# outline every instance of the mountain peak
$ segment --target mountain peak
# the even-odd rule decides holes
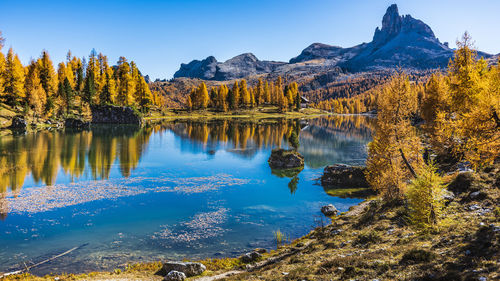
[[[384,44],[391,40],[397,36],[401,33],[408,33],[413,32],[425,37],[435,39],[435,36],[432,30],[428,25],[423,22],[408,15],[404,16],[400,16],[397,5],[394,4],[388,7],[382,21],[382,28],[380,29],[377,27],[375,31],[373,39],[373,43],[376,47]]]
[[[249,62],[257,62],[259,61],[257,57],[252,53],[243,53],[228,60],[227,62],[232,62],[239,61],[244,62],[242,61]]]

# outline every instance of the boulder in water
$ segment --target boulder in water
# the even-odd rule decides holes
[[[268,160],[269,166],[270,164],[271,169],[287,169],[303,167],[304,165],[304,158],[301,154],[294,150],[273,149],[270,157]]]
[[[321,182],[323,186],[332,187],[351,188],[355,188],[368,187],[369,185],[366,180],[365,173],[366,168],[364,167],[344,165],[345,164],[336,164],[325,167],[323,176],[321,178]]]
[[[330,204],[328,205],[326,205],[321,208],[321,212],[326,216],[328,217],[337,215],[338,211],[334,205]]]

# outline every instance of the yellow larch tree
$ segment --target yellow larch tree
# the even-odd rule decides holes
[[[423,162],[421,155],[420,140],[416,134],[414,127],[411,126],[411,118],[417,110],[417,97],[415,89],[412,86],[407,75],[403,73],[398,73],[380,93],[377,105],[378,109],[376,128],[373,140],[369,145],[367,164],[367,180],[373,188],[383,194],[383,196],[389,199],[401,198],[404,194],[408,180],[416,176],[416,171],[422,166]]]

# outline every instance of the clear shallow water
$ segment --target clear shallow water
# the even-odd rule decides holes
[[[366,145],[370,138],[371,119],[361,116],[320,118],[308,121],[286,120],[187,122],[162,122],[139,128],[124,126],[96,127],[89,131],[77,132],[48,132],[0,138],[0,272],[18,268],[24,262],[29,265],[76,247],[81,247],[67,255],[31,270],[38,275],[54,272],[83,272],[93,270],[107,270],[130,263],[163,259],[173,259],[236,256],[247,250],[259,247],[274,248],[273,232],[279,229],[294,238],[307,234],[321,219],[320,206],[331,202],[343,212],[362,199],[330,197],[317,182],[325,165],[336,163],[363,164],[366,157]],[[270,169],[267,162],[272,147],[289,147],[288,140],[294,131],[299,133],[299,151],[305,158],[305,169],[292,179]]]

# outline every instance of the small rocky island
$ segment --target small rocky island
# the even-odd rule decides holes
[[[326,193],[332,196],[344,198],[365,198],[374,194],[373,190],[370,188],[365,176],[366,167],[345,165],[346,164],[336,164],[325,167],[324,172],[321,178],[321,183]]]
[[[364,188],[369,186],[365,176],[365,172],[366,168],[359,166],[352,166],[341,164],[336,164],[325,167],[324,172],[321,178],[321,182],[323,186],[335,187],[344,188]]]
[[[299,153],[295,150],[273,149],[270,157],[268,160],[269,166],[273,169],[287,169],[304,168],[304,157]]]

